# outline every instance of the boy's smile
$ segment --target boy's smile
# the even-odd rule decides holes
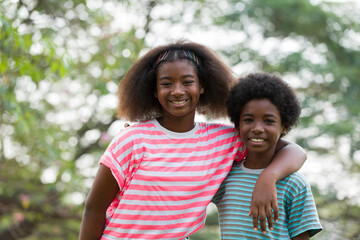
[[[248,149],[248,154],[256,154],[256,156],[261,156],[265,159],[271,160],[274,153],[276,144],[282,134],[285,134],[286,129],[282,126],[280,113],[276,106],[268,99],[254,99],[246,103],[240,115],[239,124],[239,128],[240,134]]]

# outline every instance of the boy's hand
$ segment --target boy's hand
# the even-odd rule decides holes
[[[278,221],[279,215],[277,200],[275,181],[270,177],[262,176],[260,175],[253,191],[252,199],[250,209],[249,216],[253,215],[252,216],[253,220],[253,227],[256,232],[258,228],[258,222],[260,219],[260,225],[262,233],[266,234],[266,218],[267,220],[269,229],[272,230],[273,228],[273,220]],[[274,218],[272,217],[274,213]]]

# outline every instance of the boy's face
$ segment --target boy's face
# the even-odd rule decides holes
[[[247,147],[248,151],[260,153],[264,153],[274,151],[275,146],[281,135],[286,133],[286,129],[282,126],[280,113],[278,109],[270,100],[266,99],[253,99],[245,104],[244,108],[240,114],[239,124],[239,128],[240,134],[243,140]]]

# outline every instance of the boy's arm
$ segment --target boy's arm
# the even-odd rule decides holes
[[[253,226],[256,231],[258,227],[258,220],[260,220],[261,231],[266,233],[266,220],[267,218],[269,230],[273,230],[273,216],[272,209],[274,212],[274,220],[277,221],[279,216],[276,191],[276,182],[288,176],[301,168],[306,159],[306,153],[299,145],[280,139],[277,144],[276,149],[276,154],[271,163],[260,175],[257,181],[253,192],[249,216],[252,215],[253,219]]]
[[[309,231],[305,231],[307,232],[304,232],[292,238],[292,240],[309,240],[310,238],[310,236]]]
[[[85,207],[80,231],[79,240],[83,240],[100,239],[104,229],[106,218],[106,211],[108,207],[114,199],[119,190],[119,187],[110,169],[102,164],[100,164],[99,168],[97,173],[92,187],[85,203]]]

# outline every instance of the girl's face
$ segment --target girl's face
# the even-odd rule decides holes
[[[255,152],[259,154],[268,154],[272,156],[276,144],[282,134],[285,134],[286,130],[281,123],[281,118],[280,113],[278,109],[270,100],[266,99],[254,99],[246,103],[240,115],[239,124],[239,128],[240,134],[243,140],[246,145],[249,152]]]
[[[187,59],[183,59],[173,62],[165,62],[160,65],[157,72],[156,91],[154,94],[163,108],[163,119],[168,121],[173,119],[180,120],[185,120],[194,121],[196,107],[198,103],[200,96],[204,91],[203,87],[201,86],[194,66]]]

